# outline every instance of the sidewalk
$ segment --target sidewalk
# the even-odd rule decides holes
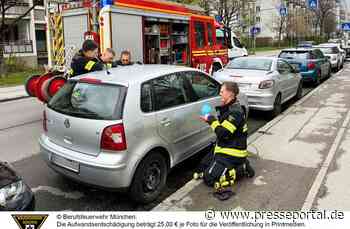
[[[19,86],[9,87],[0,87],[0,102],[3,102],[18,99],[28,97],[28,94],[27,94],[23,85]]]
[[[280,53],[281,50],[272,50],[270,51],[266,51],[256,52],[255,55],[251,55],[254,56],[267,56],[271,57],[276,56]]]
[[[249,137],[249,150],[255,154],[250,160],[256,171],[256,177],[251,179],[244,179],[235,184],[234,189],[236,195],[227,201],[220,201],[212,196],[213,189],[206,186],[200,181],[192,180],[171,196],[152,210],[157,211],[175,210],[184,211],[192,211],[212,209],[221,210],[294,210],[327,209],[350,210],[350,179],[348,179],[350,172],[350,132],[349,128],[350,112],[350,69],[346,69],[342,73],[334,75],[333,77],[299,101],[275,119],[262,128],[255,134]]]

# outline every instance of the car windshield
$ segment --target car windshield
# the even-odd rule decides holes
[[[282,51],[279,56],[280,58],[289,59],[309,59],[309,52],[307,51]]]
[[[66,114],[75,117],[103,120],[112,120],[121,119],[122,110],[120,104],[122,104],[124,99],[125,87],[112,85],[100,84],[93,84],[70,81],[69,80],[49,102],[48,107],[60,113]]]
[[[257,70],[268,71],[271,69],[272,61],[271,59],[264,59],[242,58],[237,58],[228,63],[227,69],[240,69]]]

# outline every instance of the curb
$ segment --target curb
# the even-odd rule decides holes
[[[326,82],[344,71],[344,67],[342,70],[333,75],[319,86],[310,92],[301,99],[296,102],[280,115],[264,125],[264,126],[258,129],[255,133],[248,137],[248,147],[252,146],[254,147],[253,143],[268,132],[268,130],[285,118],[289,114],[292,112],[299,106],[307,100],[324,87]],[[180,202],[182,199],[196,187],[204,181],[196,181],[192,179],[188,182],[181,188],[174,193],[152,209],[151,211],[164,211],[171,210],[175,206],[176,209],[176,203]],[[257,154],[252,153],[252,155],[256,155],[259,159],[259,155],[257,151]]]

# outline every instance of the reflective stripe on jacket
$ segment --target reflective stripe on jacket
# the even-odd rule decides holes
[[[225,106],[216,108],[219,114],[218,116],[218,120],[214,120],[210,123],[211,127],[217,135],[217,143],[214,152],[216,154],[224,154],[229,156],[238,157],[248,157],[247,146],[247,142],[248,130],[246,122],[246,118],[244,112],[241,107],[239,103],[232,103]]]

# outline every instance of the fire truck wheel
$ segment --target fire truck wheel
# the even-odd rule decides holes
[[[216,72],[221,69],[222,69],[222,67],[220,63],[213,63],[212,72],[212,74]]]
[[[26,92],[29,96],[34,97],[36,96],[35,91],[36,85],[38,80],[40,76],[38,75],[32,75],[34,76],[29,76],[26,80],[25,84],[25,88]]]

